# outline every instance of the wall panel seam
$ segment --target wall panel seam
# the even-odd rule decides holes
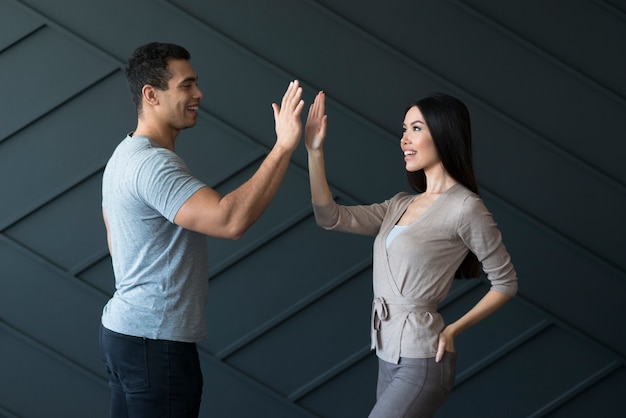
[[[77,42],[91,51],[109,60],[116,62],[119,66],[123,68],[123,61],[119,58],[81,36],[79,34],[72,31],[68,28],[60,24],[50,17],[19,0],[4,0],[6,1],[10,1],[21,9],[29,14],[45,21],[48,26],[70,37]]]
[[[204,20],[194,15],[188,10],[182,6],[174,3],[168,0],[161,0],[173,10],[185,17],[200,24],[212,33],[221,41],[230,47],[239,51],[255,59],[275,72],[292,79],[295,74],[288,71],[274,62],[259,54],[245,45],[237,41]]]
[[[313,418],[316,416],[303,407],[296,404],[278,392],[274,390],[264,383],[227,364],[223,361],[208,353],[204,350],[198,347],[201,357],[209,361],[217,367],[219,367],[239,381],[244,383],[247,385],[251,385],[261,392],[287,406],[309,417]]]
[[[566,245],[584,254],[597,263],[602,265],[626,281],[626,272],[620,267],[589,248],[581,244],[572,238],[566,235],[547,224],[539,220],[535,217],[525,211],[503,199],[496,193],[481,185],[481,194],[489,196],[496,199],[503,205],[507,207],[509,211],[514,213],[519,217],[524,218],[528,222],[556,238]]]
[[[284,218],[280,223],[272,227],[266,232],[260,235],[255,239],[240,248],[236,251],[230,253],[228,257],[219,262],[212,264],[210,268],[211,271],[210,280],[214,279],[229,268],[238,262],[279,237],[283,235],[312,215],[312,209],[307,208],[293,213],[289,216]]]
[[[29,14],[38,18],[44,21],[43,27],[47,26],[62,33],[76,41],[90,50],[116,63],[118,70],[123,71],[125,66],[125,59],[118,57],[107,51],[99,45],[92,42],[81,36],[67,27],[59,23],[50,17],[18,0],[6,0],[11,2],[19,7]],[[158,0],[162,5],[176,11],[187,18],[192,19],[201,24],[215,35],[219,36],[222,41],[227,41],[235,45],[240,49],[245,49],[252,57],[260,57],[222,34],[209,25],[194,17],[166,0]],[[264,149],[269,150],[267,146],[256,140],[255,141],[253,136],[239,130],[215,115],[209,112],[203,111],[207,114],[224,125],[241,133],[247,138]],[[262,61],[269,66],[268,61]],[[276,66],[271,66],[275,69],[280,69]],[[19,130],[6,137],[14,135]],[[0,137],[0,143],[4,140]],[[40,119],[36,118],[33,122]],[[287,72],[280,70],[285,74]]]
[[[21,418],[13,412],[8,410],[5,406],[1,405],[0,406],[0,416],[3,418]]]
[[[341,20],[345,26],[360,34],[374,44],[387,51],[401,61],[421,72],[433,79],[465,95],[482,108],[487,110],[492,114],[509,125],[514,129],[529,134],[531,139],[538,143],[543,145],[552,152],[565,158],[569,161],[575,161],[578,165],[583,167],[587,170],[601,177],[608,183],[619,188],[622,192],[626,193],[626,185],[615,179],[609,174],[597,167],[585,161],[578,156],[543,135],[536,132],[521,122],[482,99],[477,95],[469,91],[452,81],[442,76],[422,63],[407,57],[394,47],[383,40],[374,36],[366,30],[330,9],[317,3],[313,3],[319,8],[323,10],[328,14],[336,14],[335,18]],[[351,113],[358,114],[353,109]]]
[[[37,27],[33,28],[30,32],[24,34],[20,37],[16,39],[12,42],[8,44],[4,47],[0,49],[0,54],[5,52],[12,48],[13,47],[24,41],[33,35],[46,27],[46,24],[42,23],[40,23]],[[1,143],[1,139],[0,137],[0,141]]]
[[[607,97],[615,101],[621,106],[626,106],[626,98],[569,63],[555,56],[521,35],[497,22],[497,21],[464,0],[450,0],[450,2],[477,20],[526,49],[563,71],[573,76],[581,82],[594,88]]]
[[[81,365],[54,349],[50,347],[34,337],[23,332],[1,318],[0,319],[0,329],[12,335],[17,339],[52,358],[96,383],[104,389],[108,391],[108,384],[107,380]]]
[[[553,313],[551,311],[526,297],[523,294],[519,294],[514,298],[529,309],[550,320],[556,327],[561,328],[567,332],[589,343],[599,350],[603,351],[606,355],[612,357],[623,365],[626,365],[626,353],[621,353],[611,348],[606,344],[604,342],[582,330],[570,322]]]
[[[490,367],[500,359],[519,348],[526,343],[545,331],[553,325],[550,321],[543,319],[538,323],[505,343],[481,359],[475,362],[463,372],[457,374],[455,381],[455,388],[467,382],[484,370]]]
[[[311,305],[354,277],[358,274],[370,268],[372,260],[370,256],[352,265],[352,267],[344,271],[339,275],[332,279],[324,285],[309,293],[304,297],[296,301],[279,313],[220,350],[214,354],[216,359],[226,359],[265,334],[288,320],[293,316]]]
[[[102,167],[99,167],[95,170],[89,170],[73,175],[60,187],[56,189],[49,189],[43,197],[44,200],[22,212],[17,216],[6,220],[0,223],[0,231],[5,231],[26,218],[35,213],[60,197],[74,189],[97,174],[102,171]]]
[[[38,264],[43,266],[64,280],[66,280],[74,285],[79,287],[97,297],[102,299],[102,306],[104,306],[110,296],[104,293],[104,292],[84,281],[79,279],[61,267],[51,261],[10,238],[5,233],[0,233],[0,242],[12,248]]]
[[[547,403],[542,407],[530,414],[529,417],[543,417],[556,410],[598,383],[612,374],[624,366],[616,362],[612,362],[612,363],[601,369],[564,392]]]
[[[610,16],[614,17],[620,20],[626,24],[626,10],[621,9],[617,7],[610,2],[606,0],[591,0],[595,5],[600,8]]]
[[[369,356],[375,355],[368,344],[333,366],[327,369],[323,373],[312,379],[307,383],[292,391],[287,397],[295,402],[305,397],[316,390],[322,387],[331,380],[352,367]]]
[[[12,132],[8,133],[4,138],[0,138],[0,144],[10,139],[19,133],[25,130],[29,127],[37,123],[57,110],[64,106],[84,93],[98,84],[113,76],[119,69],[115,68],[102,76],[92,81],[87,85],[63,99],[53,106],[34,118],[30,119],[27,123],[21,126]]]

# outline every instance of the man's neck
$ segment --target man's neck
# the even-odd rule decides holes
[[[153,141],[157,143],[162,147],[175,152],[175,141],[179,131],[168,128],[155,123],[150,123],[140,118],[138,121],[137,127],[133,133],[133,136],[144,136],[149,138]]]

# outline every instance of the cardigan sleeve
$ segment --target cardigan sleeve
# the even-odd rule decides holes
[[[389,209],[390,202],[397,197],[407,193],[400,193],[391,199],[383,202],[369,205],[361,205],[349,206],[339,205],[332,199],[327,203],[323,205],[317,205],[313,204],[313,208],[316,221],[319,226],[327,230],[331,230],[373,236],[377,235],[379,231],[385,215]]]
[[[464,200],[460,214],[458,229],[459,236],[464,243],[477,257],[483,269],[491,283],[491,289],[512,297],[517,293],[518,287],[517,275],[508,253],[502,240],[502,236],[492,215],[478,196],[469,196]]]

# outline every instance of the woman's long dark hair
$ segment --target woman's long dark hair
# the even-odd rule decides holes
[[[471,127],[469,111],[463,102],[456,98],[443,93],[434,93],[410,105],[407,110],[415,106],[419,108],[429,130],[439,157],[446,171],[458,182],[478,195],[478,188],[473,166],[471,136]],[[470,251],[463,261],[455,274],[455,278],[472,278],[479,277],[481,270],[480,264],[476,256]],[[407,172],[409,184],[416,192],[421,193],[426,190],[427,180],[423,169],[415,172]]]

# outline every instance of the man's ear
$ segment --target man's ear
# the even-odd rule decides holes
[[[144,85],[142,89],[142,97],[144,102],[150,105],[155,105],[159,104],[159,100],[157,91],[156,91],[155,87],[154,87],[150,85]]]

